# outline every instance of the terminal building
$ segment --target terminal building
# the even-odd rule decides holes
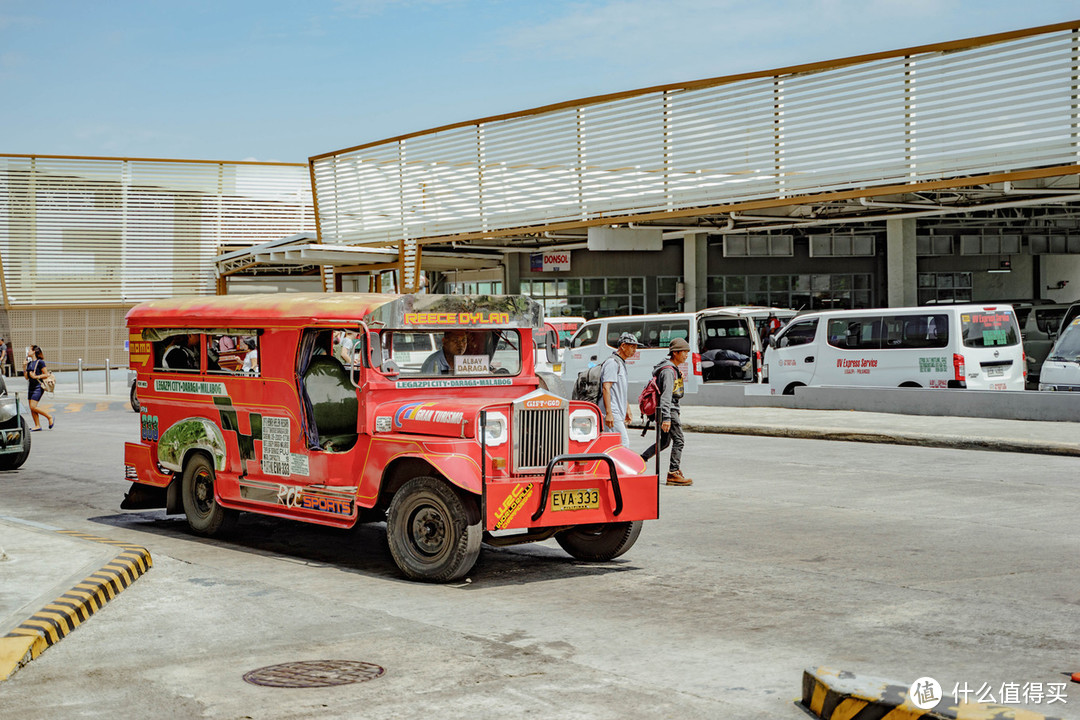
[[[0,155],[0,258],[4,309],[0,331],[18,346],[38,342],[54,367],[125,362],[123,315],[137,301],[176,295],[291,290],[527,293],[543,303],[549,315],[603,316],[752,304],[808,309],[896,306],[963,301],[1071,301],[1080,296],[1080,20],[1050,26],[817,63],[610,94],[455,124],[312,156],[306,164]]]

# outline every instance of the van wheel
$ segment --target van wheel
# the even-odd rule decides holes
[[[630,549],[636,541],[642,528],[642,521],[626,522],[579,526],[556,534],[555,539],[566,552],[576,559],[587,561],[607,561],[620,556]]]
[[[478,556],[483,535],[480,514],[473,497],[460,494],[443,481],[432,477],[421,476],[408,481],[395,493],[387,514],[387,531],[389,548],[396,564],[408,578],[429,582],[447,582],[464,576],[473,566]]]
[[[796,388],[805,386],[805,384],[800,382],[793,382],[786,387],[783,391],[783,395],[794,395]]]
[[[905,382],[898,386],[901,388],[919,388],[923,387],[919,384],[914,382]]]
[[[195,533],[206,536],[211,536],[225,533],[232,528],[238,515],[236,511],[225,509],[216,502],[214,491],[215,473],[212,465],[205,455],[195,454],[185,465],[181,481],[181,492],[184,511],[189,525]]]

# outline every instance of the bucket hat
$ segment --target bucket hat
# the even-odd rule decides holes
[[[689,344],[684,338],[675,338],[670,342],[669,351],[673,353],[683,351],[688,351],[691,349]]]

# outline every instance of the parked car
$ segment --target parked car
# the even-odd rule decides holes
[[[1058,337],[1061,322],[1069,308],[1069,304],[1045,304],[1041,305],[1015,304],[1014,309],[1021,330],[1021,334],[1028,372],[1028,383],[1033,387],[1037,385],[1042,365]]]
[[[18,396],[9,396],[4,379],[0,375],[0,470],[15,470],[24,464],[30,453],[31,443],[30,431],[27,423],[21,412],[22,406]]]
[[[1070,304],[1062,318],[1058,331],[1058,335],[1062,334],[1065,329],[1070,326],[1073,320],[1080,316],[1080,302],[1075,302]]]
[[[1080,392],[1080,317],[1076,317],[1060,334],[1042,366],[1042,370],[1038,387],[1042,391],[1067,391]]]
[[[129,387],[129,400],[131,408],[135,412],[140,412],[140,405],[137,392],[137,374],[133,371],[129,370],[127,374]]]

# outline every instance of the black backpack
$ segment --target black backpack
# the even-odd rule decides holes
[[[571,399],[576,400],[585,400],[593,403],[599,405],[602,397],[601,386],[601,379],[603,363],[599,363],[579,373],[573,389]]]

